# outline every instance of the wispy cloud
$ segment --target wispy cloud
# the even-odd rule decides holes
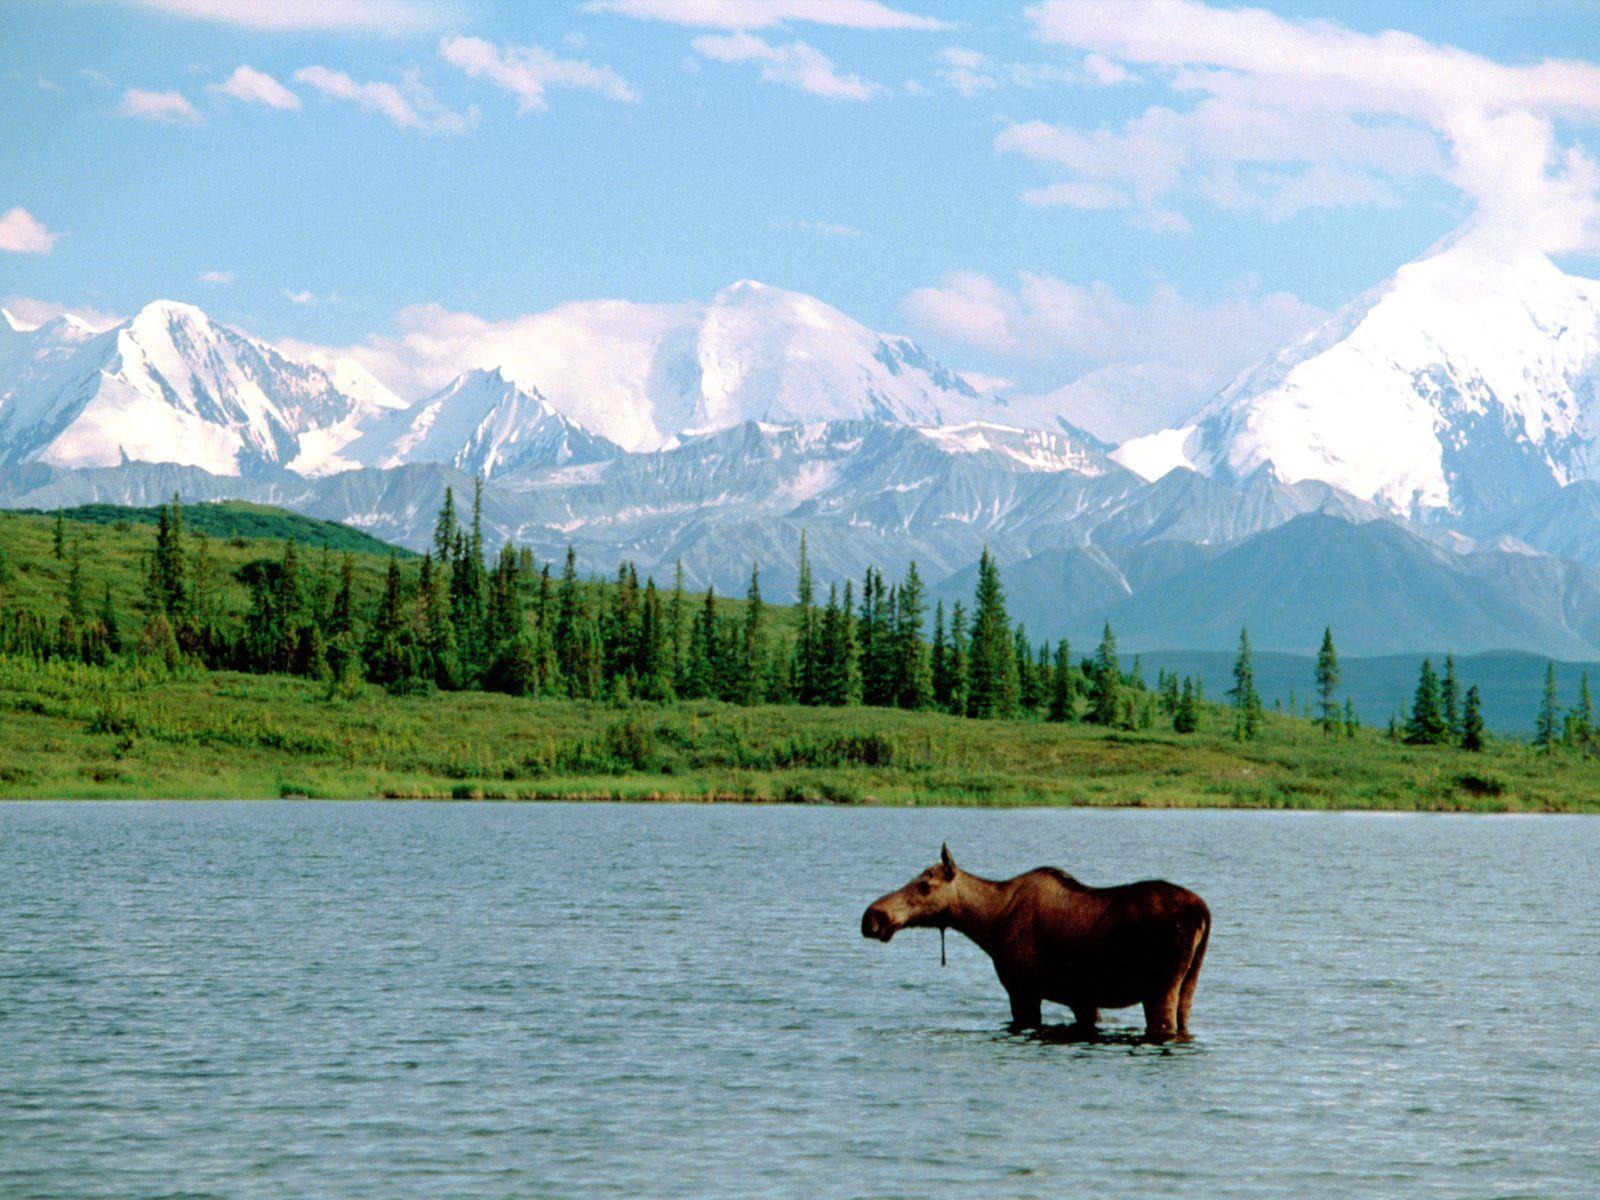
[[[876,0],[593,0],[585,6],[587,11],[611,13],[692,27],[747,31],[800,22],[862,30],[904,30],[933,31],[949,28],[943,20],[895,9]]]
[[[217,94],[226,95],[245,103],[260,105],[280,110],[298,110],[301,106],[300,98],[269,74],[246,65],[239,65],[224,83],[209,85],[208,90]]]
[[[725,35],[704,35],[693,40],[692,47],[702,57],[726,63],[756,63],[762,80],[798,89],[813,95],[835,100],[865,101],[886,93],[887,88],[856,75],[841,73],[827,56],[800,40],[779,46],[749,33],[739,32]]]
[[[608,66],[596,66],[582,60],[564,59],[539,46],[497,46],[480,38],[453,35],[442,40],[439,51],[444,61],[475,78],[481,78],[517,97],[519,113],[542,111],[548,107],[546,93],[554,87],[596,93],[614,101],[636,103],[640,96],[624,79]]]
[[[0,306],[13,315],[18,321],[27,326],[36,326],[61,316],[70,316],[97,330],[103,330],[120,323],[123,317],[88,307],[71,305],[20,295],[0,296]]]
[[[228,285],[234,282],[235,274],[232,270],[208,270],[198,275],[198,281],[215,285]]]
[[[768,227],[776,231],[796,232],[828,237],[854,238],[862,235],[862,230],[835,222],[802,220],[772,222]]]
[[[325,296],[320,296],[308,290],[285,289],[282,294],[293,304],[300,306],[314,306],[325,304],[337,303],[339,296],[331,293]]]
[[[48,255],[61,235],[49,230],[25,209],[19,206],[11,209],[0,217],[0,251],[23,254]]]
[[[1554,253],[1600,247],[1600,165],[1578,146],[1560,144],[1555,122],[1600,123],[1600,64],[1554,59],[1511,65],[1395,30],[1366,35],[1327,21],[1296,21],[1258,9],[1221,9],[1193,0],[1045,0],[1026,11],[1041,41],[1078,52],[1108,82],[1133,63],[1158,75],[1178,98],[1201,96],[1190,108],[1156,106],[1118,126],[1085,129],[1027,120],[1002,131],[996,146],[1053,168],[1086,192],[1045,186],[1024,197],[1036,203],[1070,203],[1083,194],[1100,206],[1109,188],[1137,222],[1156,228],[1183,229],[1183,205],[1197,201],[1275,219],[1318,204],[1385,205],[1419,175],[1440,177],[1474,199],[1477,233]]]
[[[471,127],[475,113],[461,114],[442,106],[416,78],[408,78],[401,85],[385,82],[358,82],[346,73],[318,65],[297,70],[293,78],[332,99],[352,102],[365,111],[382,115],[400,129],[460,133]]]
[[[1243,279],[1218,301],[1196,301],[1163,283],[1142,303],[1125,300],[1106,284],[1074,284],[1044,273],[1020,272],[1011,286],[982,273],[966,271],[949,273],[935,286],[916,289],[903,305],[914,327],[989,355],[994,362],[1033,375],[1078,375],[1074,382],[1052,394],[1056,412],[1064,405],[1098,434],[1116,440],[1156,429],[1187,416],[1194,406],[1252,362],[1306,330],[1326,314],[1287,292],[1263,292],[1255,279]]]
[[[940,54],[937,75],[950,88],[968,99],[1008,86],[1020,88],[1035,88],[1053,85],[1106,86],[1131,81],[1134,77],[1124,68],[1097,55],[1087,56],[1076,66],[1053,62],[1003,62],[964,46],[948,46]]]
[[[463,18],[464,5],[436,0],[120,0],[124,4],[182,18],[204,20],[264,32],[326,31],[391,36],[405,36],[434,32]]]
[[[176,91],[152,91],[129,87],[123,93],[117,112],[124,117],[159,123],[190,125],[204,125],[204,118],[182,94]]]

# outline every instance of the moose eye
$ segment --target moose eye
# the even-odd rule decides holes
[[[918,893],[925,895],[931,891],[931,886],[929,882],[925,881],[921,881],[918,885]]]

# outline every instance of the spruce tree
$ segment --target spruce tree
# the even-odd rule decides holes
[[[172,503],[158,508],[155,554],[151,560],[148,591],[150,608],[172,618],[184,612],[186,597],[181,508],[178,498],[175,494]]]
[[[958,600],[952,609],[949,658],[950,664],[951,693],[945,710],[956,716],[966,715],[968,709],[970,650],[965,610]]]
[[[1419,672],[1419,678],[1410,714],[1405,727],[1405,740],[1408,744],[1419,745],[1443,744],[1449,741],[1450,735],[1444,716],[1438,679],[1430,660],[1425,658]]]
[[[1234,686],[1228,692],[1233,701],[1235,716],[1234,737],[1241,741],[1253,739],[1257,736],[1264,716],[1262,702],[1255,686],[1251,653],[1247,630],[1242,626],[1238,652],[1233,669]]]
[[[1055,652],[1051,677],[1048,719],[1053,722],[1066,722],[1074,719],[1076,703],[1075,685],[1070,658],[1070,644],[1064,636],[1058,641]]]
[[[1013,715],[1018,701],[1019,681],[1016,659],[998,569],[986,547],[980,558],[969,654],[967,714],[979,718],[1003,718]]]
[[[768,679],[765,638],[764,607],[759,584],[759,568],[753,562],[743,621],[739,687],[741,703],[758,705],[768,698],[765,693]]]
[[[1102,639],[1097,649],[1088,674],[1088,707],[1085,719],[1099,725],[1110,726],[1118,722],[1120,713],[1121,675],[1116,638],[1108,621],[1104,627]]]
[[[714,589],[708,585],[700,612],[691,631],[687,660],[684,693],[688,698],[697,699],[715,698],[719,675],[718,664],[719,644]]]
[[[1480,752],[1486,747],[1487,737],[1481,710],[1481,700],[1477,686],[1473,685],[1467,690],[1462,719],[1462,730],[1461,745],[1464,750],[1471,752]]]
[[[53,556],[59,561],[64,561],[66,557],[66,545],[64,515],[59,509],[55,515],[52,530],[52,544]]]
[[[900,708],[919,710],[929,707],[933,701],[930,656],[922,635],[922,627],[925,611],[925,590],[915,562],[911,561],[899,590],[895,610],[896,702]]]
[[[1459,743],[1462,733],[1459,683],[1452,654],[1447,652],[1440,689],[1440,710],[1447,732],[1447,740],[1452,743]]]
[[[1017,663],[1018,677],[1018,708],[1021,714],[1028,715],[1036,713],[1043,696],[1043,689],[1036,675],[1033,654],[1024,626],[1018,624],[1014,636],[1014,655]]]
[[[1547,753],[1553,753],[1559,736],[1560,728],[1560,712],[1554,663],[1550,662],[1547,667],[1542,698],[1536,725],[1535,745],[1540,747]]]
[[[1182,688],[1173,716],[1173,728],[1178,733],[1191,733],[1197,731],[1199,710],[1193,682],[1190,677],[1184,677]]]
[[[1569,742],[1576,746],[1587,750],[1594,732],[1594,705],[1587,670],[1581,673],[1578,705],[1568,714]]]
[[[675,565],[673,590],[669,601],[668,624],[669,657],[665,667],[674,689],[678,688],[685,675],[685,655],[688,620],[687,605],[684,589],[684,576],[682,563],[680,558]]]
[[[453,489],[447,486],[434,533],[434,555],[436,563],[442,567],[449,564],[459,531],[458,522],[453,495]]]
[[[1316,661],[1315,670],[1315,680],[1320,699],[1321,722],[1325,736],[1332,736],[1338,729],[1340,709],[1334,695],[1339,682],[1340,674],[1337,654],[1331,634],[1331,628],[1327,626]]]
[[[796,698],[799,703],[810,705],[819,704],[820,690],[818,644],[820,633],[815,607],[814,586],[809,559],[806,532],[802,530],[800,539],[796,604],[797,629],[795,647],[794,675]]]
[[[354,573],[354,556],[347,551],[342,558],[339,575],[339,585],[331,604],[327,631],[334,639],[354,633],[355,624]],[[431,586],[432,578],[432,561],[430,556],[425,555],[423,570],[426,581]]]
[[[1354,738],[1356,732],[1359,727],[1359,720],[1352,699],[1347,697],[1344,704],[1343,717],[1343,725],[1346,738]]]
[[[944,607],[941,600],[936,602],[932,642],[929,653],[929,668],[932,703],[940,709],[948,708],[952,688],[950,649],[946,635]]]
[[[108,650],[113,654],[119,654],[123,648],[119,621],[113,600],[111,586],[108,581],[104,586],[103,598],[98,618]]]

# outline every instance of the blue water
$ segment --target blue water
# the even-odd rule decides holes
[[[790,1197],[1576,1197],[1600,1195],[1600,819],[1373,815],[609,806],[221,803],[0,805],[0,1196],[6,1197]],[[1091,1047],[1005,1033],[1006,1001],[981,951],[953,934],[943,971],[934,932],[910,931],[886,947],[858,936],[861,908],[933,861],[943,840],[967,869],[996,877],[1052,862],[1095,884],[1159,875],[1195,888],[1211,903],[1216,923],[1194,1009],[1195,1042],[1166,1050],[1119,1038]],[[1136,1012],[1108,1015],[1131,1032]]]

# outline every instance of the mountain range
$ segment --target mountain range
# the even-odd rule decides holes
[[[1108,619],[1128,647],[1225,651],[1246,623],[1260,648],[1305,653],[1330,623],[1347,653],[1514,650],[1566,658],[1600,658],[1600,284],[1567,275],[1540,256],[1503,256],[1467,237],[1436,248],[1237,379],[1181,426],[1110,447],[1075,427],[1070,414],[1011,402],[938,363],[906,338],[874,332],[817,299],[746,281],[700,305],[573,304],[553,311],[504,353],[408,404],[349,358],[286,354],[185,304],[157,301],[110,330],[65,317],[35,327],[0,315],[0,504],[30,507],[237,498],[267,501],[423,549],[446,487],[467,493],[480,475],[490,541],[510,538],[551,559],[571,543],[588,569],[610,572],[624,558],[663,578],[681,562],[690,581],[741,591],[756,561],[769,595],[787,594],[803,529],[820,579],[858,578],[869,564],[895,577],[913,560],[940,600],[970,600],[976,559],[987,546],[1002,564],[1012,611],[1035,636],[1091,638]]]

